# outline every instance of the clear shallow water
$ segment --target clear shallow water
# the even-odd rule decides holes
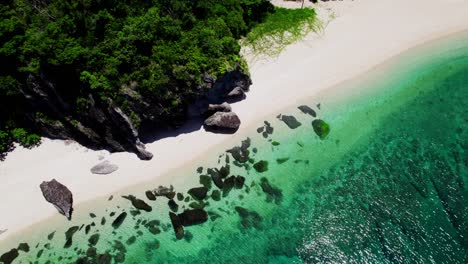
[[[77,215],[72,223],[43,225],[18,238],[18,242],[28,242],[29,252],[20,251],[17,263],[99,263],[117,262],[132,263],[410,263],[468,263],[468,174],[467,170],[468,108],[468,35],[464,34],[420,48],[403,55],[389,66],[378,69],[369,75],[336,88],[341,95],[306,101],[331,127],[331,134],[323,141],[314,134],[311,124],[313,117],[302,113],[296,108],[286,109],[282,114],[295,116],[303,125],[292,130],[274,117],[268,119],[275,131],[266,138],[254,131],[248,136],[251,140],[250,153],[251,162],[245,167],[235,166],[233,157],[226,153],[208,158],[202,173],[184,172],[188,183],[174,187],[187,198],[186,189],[197,186],[198,176],[207,172],[206,164],[225,165],[229,156],[230,175],[243,175],[246,179],[243,189],[234,189],[218,201],[207,197],[205,208],[211,218],[204,224],[186,227],[184,240],[176,240],[168,215],[168,199],[160,197],[155,201],[146,200],[145,191],[158,186],[151,186],[130,192],[152,206],[152,212],[137,212],[128,201],[117,196],[111,201],[104,201],[92,211],[96,216]],[[65,248],[65,231],[74,225],[78,229],[70,246]],[[268,170],[259,174],[252,166],[260,160],[268,161]],[[111,224],[121,212],[129,213],[122,225],[116,229]],[[181,202],[175,197],[180,213],[195,201]],[[1,253],[10,249],[0,245]],[[218,188],[212,184],[209,194]],[[352,90],[344,86],[361,87]],[[321,110],[315,105],[320,102]]]

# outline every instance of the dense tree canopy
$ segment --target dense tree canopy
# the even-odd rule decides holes
[[[90,102],[87,95],[92,94],[101,100],[112,98],[137,125],[140,119],[126,103],[123,91],[129,87],[143,97],[155,97],[161,106],[161,116],[181,113],[184,104],[199,93],[197,88],[202,81],[202,72],[217,76],[241,61],[239,55],[240,47],[237,40],[248,32],[251,27],[262,20],[274,8],[265,0],[95,0],[1,0],[0,8],[0,152],[14,136],[13,129],[20,127],[28,127],[27,123],[36,118],[52,121],[57,118],[51,113],[37,111],[31,114],[31,107],[25,106],[23,88],[28,85],[28,78],[46,76],[71,107],[70,120],[79,119],[72,114],[85,110]]]

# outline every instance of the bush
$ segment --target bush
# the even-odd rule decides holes
[[[25,130],[22,128],[16,128],[11,131],[12,137],[12,138],[22,146],[26,148],[31,148],[39,145],[41,141],[41,137],[36,134],[30,134]]]

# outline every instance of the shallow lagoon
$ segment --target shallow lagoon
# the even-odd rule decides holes
[[[23,241],[29,245],[28,253],[23,245],[14,263],[194,263],[354,263],[468,263],[468,247],[467,136],[468,132],[468,33],[463,33],[413,49],[360,77],[282,111],[283,115],[294,116],[301,125],[293,130],[275,116],[268,117],[243,138],[250,138],[249,159],[243,163],[236,162],[232,154],[222,151],[208,155],[194,168],[180,170],[167,177],[166,183],[172,183],[178,195],[173,198],[179,213],[192,207],[203,207],[208,213],[208,221],[200,225],[185,227],[185,237],[177,241],[169,217],[169,199],[162,196],[151,202],[145,195],[146,191],[158,187],[159,181],[122,190],[123,195],[132,194],[152,207],[151,212],[136,210],[129,201],[116,194],[111,200],[107,197],[86,205],[89,211],[79,210],[70,224],[59,218],[32,227],[27,232],[0,244],[2,254]],[[208,168],[225,168],[229,164],[229,175],[246,177],[242,187],[220,190],[210,178],[203,177],[205,185],[211,185],[207,198],[200,202],[186,194],[189,188],[201,186],[200,175],[209,175]],[[330,133],[323,141],[314,132],[311,122],[317,118],[324,119],[331,127]],[[316,118],[298,109],[298,105],[307,105],[317,113]],[[116,227],[115,219],[123,213],[127,214],[120,226]],[[67,230],[72,239],[65,239]]]

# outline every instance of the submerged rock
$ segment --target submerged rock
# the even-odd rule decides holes
[[[241,176],[237,176],[235,179],[235,188],[238,189],[242,189],[242,188],[244,185],[245,181],[245,177]]]
[[[207,212],[202,209],[193,209],[191,210],[186,210],[182,213],[178,215],[180,222],[183,226],[188,226],[201,224],[207,221],[208,220],[208,216]]]
[[[148,199],[148,200],[155,201],[156,199],[156,197],[152,191],[146,191],[145,194]]]
[[[92,235],[91,236],[88,240],[88,241],[91,246],[95,246],[98,242],[100,238],[100,235],[97,233]]]
[[[155,194],[153,195],[158,196],[164,196],[168,198],[168,199],[172,199],[175,197],[176,193],[174,190],[174,188],[172,185],[169,187],[160,186],[152,192]]]
[[[0,256],[0,263],[9,264],[11,264],[19,255],[19,253],[17,249],[11,249],[11,250],[7,252]]]
[[[330,126],[324,121],[320,119],[315,119],[317,120],[312,121],[312,125],[315,133],[319,136],[319,138],[323,140],[324,139],[327,137],[330,131]]]
[[[65,186],[54,179],[49,182],[45,181],[40,184],[40,187],[44,197],[48,202],[53,204],[57,209],[60,213],[64,215],[70,220],[72,216],[73,207],[73,196],[70,190]]]
[[[21,251],[26,252],[26,253],[29,252],[30,248],[28,244],[26,243],[20,243],[17,249]]]
[[[247,140],[243,140],[240,147],[238,146],[235,147],[226,151],[227,152],[231,154],[235,160],[241,163],[244,163],[248,161],[249,159],[249,153],[250,155],[249,149],[251,142],[250,138],[245,139]]]
[[[242,227],[247,228],[254,228],[261,229],[261,223],[263,219],[257,212],[248,210],[248,209],[238,206],[236,206],[235,209],[241,219],[241,223]]]
[[[181,240],[184,236],[184,229],[182,224],[180,220],[178,215],[174,213],[170,212],[169,214],[172,225],[177,239]]]
[[[229,132],[233,132],[237,131],[240,126],[241,122],[238,116],[233,112],[216,112],[204,121],[205,128],[208,130],[217,131],[224,132],[222,131]]]
[[[79,229],[79,227],[77,226],[71,226],[65,233],[66,241],[64,247],[65,248],[70,248],[73,242],[73,236]]]
[[[306,105],[302,105],[297,108],[302,111],[304,114],[308,114],[314,117],[318,116],[317,115],[315,111],[313,109]]]
[[[260,181],[260,185],[262,189],[262,190],[267,196],[267,202],[272,202],[273,200],[276,204],[280,204],[283,198],[282,190],[270,184],[268,180],[264,177],[262,177]]]
[[[192,196],[194,199],[201,200],[205,199],[207,196],[208,188],[204,187],[198,187],[194,188],[193,188],[189,190],[188,189],[188,194]]]
[[[119,167],[117,165],[113,164],[106,160],[98,164],[91,168],[91,172],[94,174],[100,174],[104,175],[109,174],[117,170],[118,170]]]
[[[295,129],[302,125],[294,116],[282,115],[278,118],[282,121],[291,129]]]
[[[124,221],[127,216],[127,213],[125,212],[123,212],[117,216],[117,217],[112,223],[112,227],[115,229],[119,228]]]
[[[268,161],[266,161],[262,160],[258,162],[253,165],[254,168],[257,172],[262,173],[268,171]]]
[[[122,196],[122,198],[126,199],[131,201],[132,205],[136,208],[140,210],[143,210],[147,212],[151,212],[152,211],[152,207],[142,200],[135,197],[136,196],[130,195],[128,196]]]

